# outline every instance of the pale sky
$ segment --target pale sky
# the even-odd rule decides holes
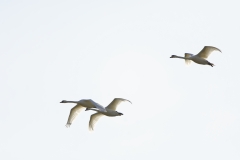
[[[123,0],[119,1],[65,0],[20,1],[2,0],[0,4],[0,98],[0,159],[9,160],[77,160],[82,159],[97,160],[160,160],[240,160],[240,114],[239,95],[240,89],[239,62],[240,16],[239,1],[200,0],[196,1],[185,0],[159,1]],[[97,122],[94,132],[89,132],[88,127],[89,118],[93,111],[81,112],[69,129],[65,127],[70,110],[75,104],[60,104],[60,100],[69,100],[92,99],[106,107],[114,98],[125,98],[131,100],[133,105],[125,104],[116,109],[125,115],[118,117],[104,117]],[[216,52],[212,53],[208,60],[216,65],[212,67],[193,63],[189,66],[185,66],[184,59],[169,59],[172,54],[182,56],[186,53],[196,54],[205,46],[215,46],[222,50],[222,53]]]

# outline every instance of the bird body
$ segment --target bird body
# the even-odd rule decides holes
[[[209,62],[207,59],[210,54],[214,51],[218,51],[221,52],[221,50],[215,47],[209,46],[205,46],[198,54],[194,55],[189,53],[185,53],[185,57],[184,57],[173,55],[169,58],[176,58],[185,59],[185,63],[188,64],[190,64],[191,61],[193,61],[198,64],[205,65],[209,65],[213,67],[214,65],[214,64]]]

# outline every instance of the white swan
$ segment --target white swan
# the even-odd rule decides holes
[[[85,108],[96,108],[103,112],[107,112],[104,107],[90,99],[81,99],[83,100],[75,101],[71,101],[63,100],[59,103],[74,103],[78,104],[76,105],[71,109],[68,119],[66,126],[66,127],[70,127],[70,126],[72,122],[81,111]]]
[[[111,117],[120,116],[124,114],[121,113],[116,111],[117,105],[118,107],[120,103],[123,102],[127,101],[131,103],[130,101],[125,99],[119,98],[115,98],[105,109],[107,112],[102,111],[95,108],[86,108],[86,111],[89,110],[97,111],[97,113],[91,115],[89,122],[89,130],[93,132],[94,126],[100,117],[104,116],[103,115]]]
[[[185,63],[188,64],[190,64],[191,60],[195,62],[196,63],[204,65],[209,65],[213,67],[214,65],[214,64],[209,62],[209,61],[206,60],[210,54],[214,51],[218,51],[221,52],[221,50],[215,47],[211,46],[206,46],[196,55],[194,55],[189,53],[185,53],[185,57],[175,56],[177,55],[173,55],[169,58],[178,58],[185,59]]]

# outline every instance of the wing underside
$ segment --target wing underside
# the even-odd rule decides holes
[[[116,111],[117,106],[122,102],[126,102],[126,101],[130,103],[131,103],[129,100],[121,98],[115,98],[106,108]]]
[[[221,50],[215,47],[211,46],[206,46],[196,55],[202,58],[207,59],[210,54],[214,51],[218,51],[221,52]]]
[[[85,108],[80,105],[77,105],[71,109],[68,119],[66,126],[66,127],[70,127],[70,125],[71,125],[73,121],[77,116],[77,115]]]
[[[94,113],[96,114],[92,114],[89,121],[89,130],[92,131],[94,130],[94,127],[96,123],[99,119],[100,118],[104,115],[100,113]]]

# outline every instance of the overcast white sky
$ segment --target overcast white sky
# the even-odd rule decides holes
[[[240,160],[240,112],[239,99],[240,85],[239,40],[240,36],[239,5],[238,1],[201,0],[197,1],[184,0],[160,1],[123,0],[119,1],[67,0],[18,1],[0,0],[0,7],[0,123],[0,159],[9,160],[51,160],[55,159],[62,160],[96,159],[103,160],[147,160],[194,160]],[[99,120],[93,133],[88,131],[88,123],[91,111],[81,113],[69,128],[65,127],[70,109],[75,105],[58,103],[63,99],[70,100],[91,99],[105,106],[109,104],[116,97],[125,98],[132,101],[132,105],[125,104],[117,109],[125,115],[116,118],[105,117]],[[216,46],[223,52],[215,52],[209,57],[209,61],[215,64],[215,67],[205,66],[193,63],[189,66],[185,65],[184,60],[168,58],[173,54],[183,56],[185,52],[196,54],[206,45]]]

